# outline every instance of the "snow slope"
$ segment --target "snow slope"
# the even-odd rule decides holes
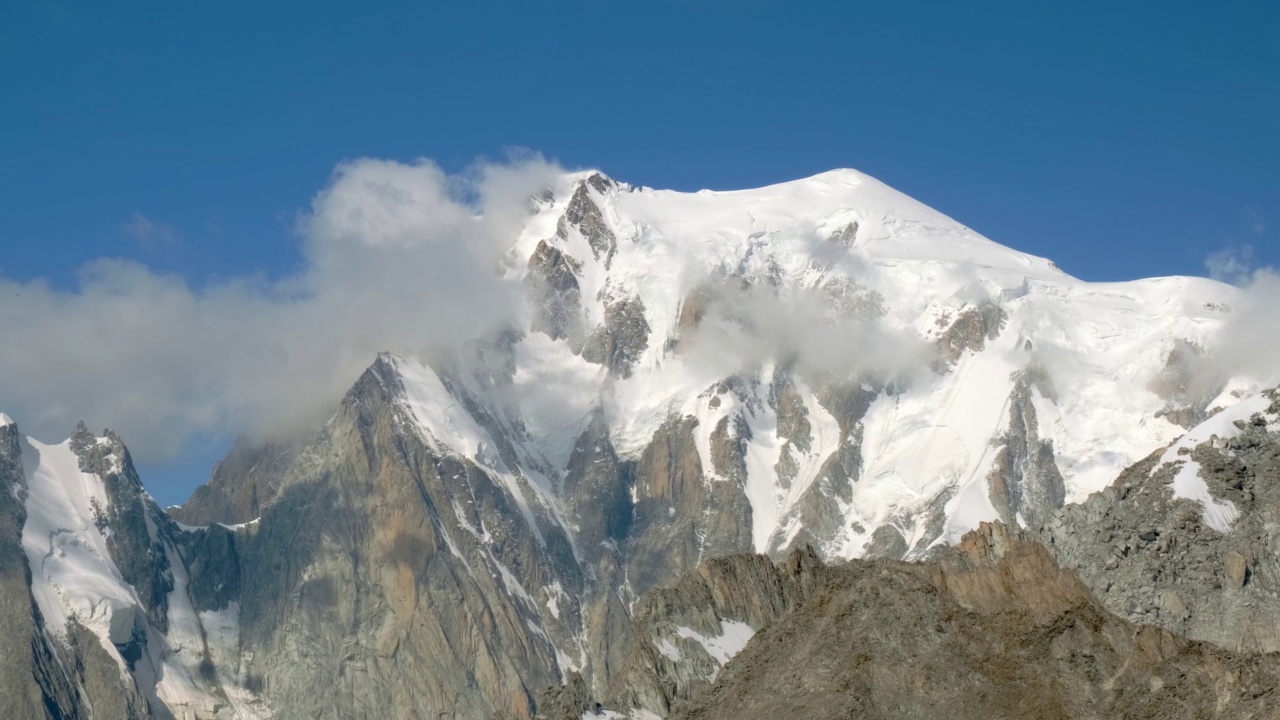
[[[65,635],[67,621],[72,615],[102,639],[104,648],[123,666],[124,662],[108,638],[112,616],[120,610],[142,605],[136,593],[122,578],[107,549],[105,539],[95,523],[95,507],[105,507],[107,498],[100,476],[80,472],[78,459],[69,447],[70,441],[50,446],[28,439],[22,465],[28,469],[26,503],[27,520],[23,528],[22,541],[32,573],[32,592],[51,632]]]
[[[51,445],[26,437],[23,446],[26,521],[22,529],[22,543],[31,572],[31,591],[50,635],[65,641],[69,622],[72,618],[92,632],[108,655],[116,661],[124,678],[131,675],[154,709],[162,706],[181,716],[212,717],[218,708],[232,705],[240,719],[268,715],[230,682],[216,690],[198,679],[206,645],[218,659],[231,659],[237,650],[239,631],[235,606],[220,613],[197,613],[187,592],[187,575],[181,551],[159,533],[154,502],[145,510],[147,526],[153,541],[159,541],[167,556],[173,590],[167,595],[167,632],[163,633],[147,619],[146,607],[135,588],[124,579],[106,543],[112,529],[106,518],[111,501],[102,476],[82,470],[71,440]],[[130,669],[117,646],[128,644],[139,627],[144,637],[142,656]],[[117,448],[111,458],[112,472],[123,472],[123,448]],[[112,445],[106,437],[95,440],[101,445]]]

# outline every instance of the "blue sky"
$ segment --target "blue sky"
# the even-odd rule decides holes
[[[1280,4],[1267,0],[1207,4],[1178,2],[1078,3],[765,2],[756,0],[476,2],[330,2],[73,2],[69,0],[9,0],[0,12],[0,159],[0,275],[70,287],[81,264],[104,256],[130,258],[198,285],[227,276],[289,274],[302,262],[294,221],[344,158],[431,158],[452,171],[515,146],[532,149],[569,166],[594,166],[631,183],[686,189],[758,186],[842,166],[864,170],[1004,244],[1053,259],[1067,271],[1091,281],[1206,272],[1206,257],[1230,248],[1259,265],[1280,264],[1280,141]],[[223,448],[216,442],[178,466],[152,467],[163,501],[177,501]]]

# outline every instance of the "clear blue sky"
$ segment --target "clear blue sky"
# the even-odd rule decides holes
[[[103,256],[129,257],[193,281],[250,273],[282,276],[300,263],[292,222],[341,159],[366,156],[406,159],[425,155],[454,170],[513,145],[533,149],[570,166],[594,166],[631,183],[686,189],[755,186],[846,166],[867,172],[1005,244],[1053,259],[1067,271],[1091,281],[1205,272],[1205,256],[1224,248],[1251,246],[1260,264],[1280,264],[1280,2],[981,3],[548,0],[544,2],[118,2],[6,0],[0,21],[0,273],[15,280],[42,277],[67,285],[79,264]]]

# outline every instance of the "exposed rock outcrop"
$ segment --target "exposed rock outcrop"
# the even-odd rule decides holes
[[[0,666],[0,697],[4,698],[6,715],[23,718],[88,718],[91,711],[78,687],[67,675],[43,626],[43,619],[32,596],[30,572],[21,542],[22,527],[27,517],[22,503],[26,496],[21,458],[22,438],[15,423],[0,424],[0,636],[5,639],[6,652]]]
[[[1273,402],[1270,410],[1241,422],[1238,435],[1199,445],[1179,458],[1199,464],[1193,471],[1205,482],[1212,497],[1231,503],[1237,517],[1225,532],[1210,526],[1203,518],[1204,509],[1197,501],[1177,498],[1170,485],[1181,470],[1177,464],[1160,466],[1161,450],[1129,469],[1112,486],[1077,505],[1068,505],[1048,519],[1040,533],[1059,561],[1076,570],[1110,610],[1135,621],[1155,624],[1229,649],[1280,651],[1280,494],[1280,433],[1267,422],[1280,411],[1280,402]]]
[[[813,563],[801,575],[814,581],[792,606],[765,623],[704,689],[691,689],[674,703],[668,718],[711,720],[749,717],[862,718],[1150,718],[1182,717],[1259,718],[1273,715],[1280,660],[1274,655],[1242,655],[1182,638],[1162,628],[1134,625],[1107,612],[1074,573],[1058,566],[1048,551],[1027,534],[1000,524],[985,524],[935,561],[920,565],[874,559],[824,568]],[[673,615],[700,608],[712,616],[720,598],[676,591],[657,591],[647,601]],[[786,595],[786,582],[767,572],[731,575],[736,597]],[[630,718],[651,710],[637,694],[602,703]],[[680,653],[660,649],[649,651],[653,668]],[[680,689],[680,674],[666,667],[667,688]],[[685,579],[676,588],[716,586]],[[580,716],[544,714],[546,720],[566,720]]]
[[[530,329],[535,332],[543,332],[553,339],[566,339],[575,350],[580,351],[584,340],[584,324],[580,286],[576,274],[580,267],[579,263],[546,241],[541,241],[528,261],[528,273],[526,277],[526,285],[531,313]]]
[[[635,595],[668,581],[707,558],[741,551],[752,546],[750,505],[739,486],[728,482],[708,482],[693,435],[698,420],[691,418],[673,419],[662,426],[635,465],[635,519],[628,547],[628,578]]]
[[[783,536],[775,538],[774,549],[782,552],[812,544],[822,548],[841,528],[845,518],[838,510],[838,503],[849,503],[852,499],[853,489],[859,478],[863,460],[861,451],[863,430],[862,421],[870,405],[879,394],[871,384],[859,381],[845,382],[828,380],[816,394],[817,401],[837,422],[839,429],[838,445],[822,464],[816,479],[800,497],[783,527],[797,528],[788,542]]]
[[[1007,315],[999,305],[993,302],[985,302],[976,307],[969,307],[960,312],[945,330],[937,339],[937,345],[944,362],[955,364],[966,350],[979,351],[984,349],[986,342],[997,337],[1006,323]]]
[[[1065,483],[1055,460],[1052,443],[1041,438],[1032,393],[1041,391],[1045,381],[1035,368],[1019,372],[1009,399],[1009,429],[1000,439],[995,464],[988,479],[989,494],[992,504],[1006,523],[1037,527],[1053,512],[1063,506],[1066,496]]]
[[[645,318],[645,307],[637,297],[626,297],[605,304],[604,322],[588,337],[582,350],[582,358],[607,367],[612,375],[624,378],[630,376],[632,367],[649,344],[650,327]]]
[[[127,450],[118,436],[108,430],[100,440],[90,432],[81,422],[71,437],[69,445],[78,458],[81,471],[98,475],[102,479],[107,498],[107,505],[94,507],[95,522],[100,530],[104,530],[107,547],[124,580],[136,590],[151,623],[163,633],[168,626],[168,595],[173,589],[172,574],[165,548],[155,526],[156,518],[162,516],[142,486]]]
[[[605,220],[598,205],[594,202],[588,189],[590,187],[601,193],[606,192],[612,185],[612,181],[597,172],[583,182],[578,184],[571,197],[565,213],[560,219],[557,231],[558,237],[565,238],[569,227],[577,229],[587,241],[595,258],[600,259],[607,268],[617,250],[616,236]]]
[[[176,521],[193,526],[205,526],[217,523],[235,525],[252,521],[259,516],[262,508],[274,499],[280,483],[294,460],[305,444],[305,436],[293,439],[270,439],[263,441],[255,441],[247,437],[239,438],[227,456],[215,466],[208,483],[199,487],[183,506],[167,508],[166,512]]]
[[[498,713],[527,718],[534,710],[533,692],[561,676],[552,639],[573,634],[549,625],[574,619],[582,582],[564,531],[535,509],[524,510],[496,476],[500,471],[441,455],[433,449],[407,416],[398,368],[384,357],[361,378],[320,437],[299,458],[260,521],[238,537],[242,569],[241,646],[246,665],[273,703],[309,717],[407,716],[434,717],[443,712],[482,718]],[[533,593],[554,582],[566,589],[558,615],[539,611]]]
[[[828,239],[829,241],[848,248],[852,247],[856,241],[859,228],[859,224],[855,221],[846,225],[831,235]]]

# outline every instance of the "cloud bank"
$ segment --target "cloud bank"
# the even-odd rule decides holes
[[[1240,375],[1256,379],[1266,387],[1280,385],[1280,274],[1272,267],[1252,271],[1242,288],[1242,292],[1220,337],[1214,353],[1217,372],[1230,375]]]
[[[689,361],[718,376],[755,372],[768,362],[786,365],[812,380],[860,378],[904,382],[928,370],[938,356],[936,347],[913,333],[890,327],[881,320],[882,299],[875,293],[853,289],[821,290],[793,288],[780,295],[765,283],[746,284],[738,280],[703,283],[701,293],[704,312],[696,330],[687,338]]]
[[[319,422],[379,351],[412,352],[430,344],[454,344],[497,324],[511,321],[520,310],[519,292],[494,274],[496,261],[514,239],[532,197],[561,171],[535,155],[498,163],[481,163],[453,176],[426,160],[404,163],[364,159],[341,164],[299,221],[303,255],[302,270],[281,280],[241,278],[195,288],[180,277],[160,274],[131,261],[99,260],[82,267],[73,290],[54,288],[44,281],[18,282],[0,278],[0,408],[14,416],[28,433],[51,440],[65,437],[77,420],[119,431],[139,458],[153,462],[173,456],[192,436],[288,430]],[[154,238],[156,225],[138,215],[133,228]]]

